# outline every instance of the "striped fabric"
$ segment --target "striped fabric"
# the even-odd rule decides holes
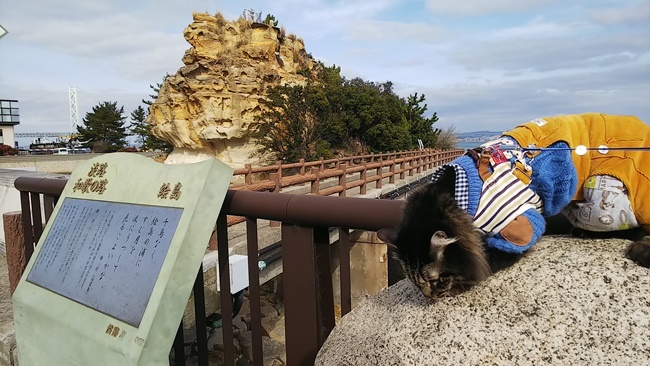
[[[518,216],[524,213],[528,209],[533,208],[542,213],[543,203],[540,197],[536,194],[525,184],[512,173],[511,163],[506,162],[495,166],[491,176],[484,181],[477,211],[474,217],[474,225],[483,231],[488,235],[493,235],[499,232]]]

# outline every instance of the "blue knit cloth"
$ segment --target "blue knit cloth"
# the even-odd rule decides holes
[[[549,217],[557,214],[565,207],[569,204],[578,188],[578,181],[577,172],[573,163],[570,150],[545,150],[536,156],[530,163],[533,170],[530,188],[541,197],[544,203],[544,209],[543,213],[544,217]],[[568,148],[569,146],[564,142],[558,142],[548,146],[552,148]]]

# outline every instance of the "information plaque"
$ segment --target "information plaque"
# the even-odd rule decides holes
[[[32,268],[27,278],[28,281],[134,326],[138,328],[183,210],[182,208],[165,207],[65,198]]]
[[[194,164],[172,165],[158,163],[150,158],[130,153],[110,153],[80,162],[71,174],[40,236],[23,274],[12,296],[13,317],[19,362],[21,366],[65,365],[74,366],[103,365],[138,366],[157,366],[169,364],[169,353],[178,330],[232,177],[233,169],[217,159],[208,159]]]

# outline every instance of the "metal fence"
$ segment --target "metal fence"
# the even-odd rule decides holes
[[[332,227],[339,232],[340,264],[341,313],[345,316],[351,309],[350,268],[350,229],[373,231],[396,224],[401,214],[401,201],[310,195],[297,195],[239,190],[229,190],[216,225],[223,337],[224,341],[224,365],[235,365],[235,353],[231,314],[233,301],[230,292],[230,275],[228,265],[228,214],[245,219],[248,255],[249,292],[253,349],[252,356],[254,365],[263,365],[262,334],[258,256],[258,218],[281,222],[286,354],[287,365],[312,365],[318,351],[335,324],[332,257],[329,232]],[[24,257],[28,262],[43,231],[44,224],[50,217],[67,180],[43,178],[20,177],[15,182],[15,187],[20,191],[24,234]],[[203,271],[202,267],[198,273],[194,286],[197,347],[199,365],[208,365],[207,335],[206,330]],[[176,365],[183,365],[185,361],[182,322],[173,345]],[[463,152],[458,150],[453,153],[445,152],[444,157],[435,160],[436,165],[449,161]],[[377,172],[377,181],[397,174],[394,170],[384,174],[382,169]]]

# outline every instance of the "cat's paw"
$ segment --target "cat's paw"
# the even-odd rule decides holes
[[[629,245],[626,251],[626,256],[643,267],[650,268],[650,237],[645,237],[643,240],[637,241]]]

